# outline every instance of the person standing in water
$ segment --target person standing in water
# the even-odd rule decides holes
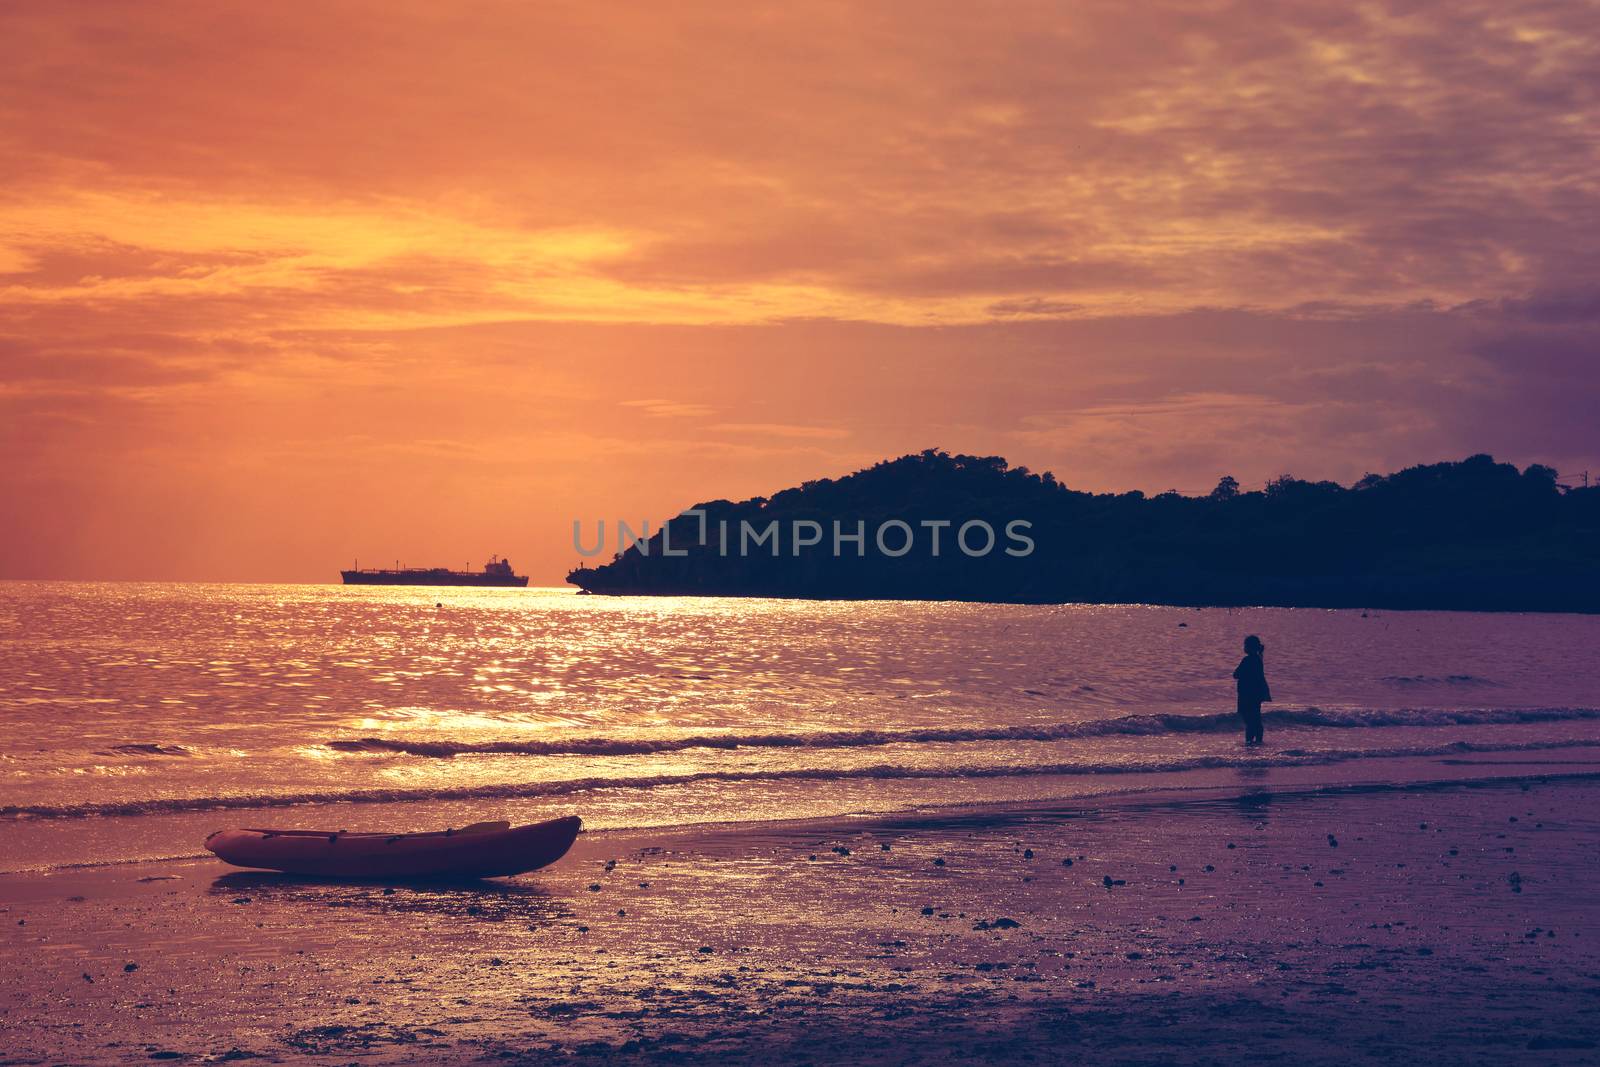
[[[1237,686],[1237,712],[1244,721],[1246,745],[1262,744],[1264,738],[1264,728],[1261,705],[1272,700],[1264,672],[1264,644],[1257,635],[1249,635],[1244,640],[1244,657],[1233,673]]]

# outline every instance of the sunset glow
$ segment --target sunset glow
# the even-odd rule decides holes
[[[1255,484],[1280,473],[1338,479],[1476,452],[1577,471],[1594,461],[1596,301],[1598,13],[1591,4],[1313,5],[1266,11],[1228,4],[1149,6],[1134,20],[1121,4],[660,6],[352,4],[7,5],[0,32],[0,576],[328,580],[355,555],[476,566],[494,550],[549,585],[572,563],[572,519],[660,520],[701,499],[750,496],[930,446],[1003,455],[1081,488],[1205,491],[1225,472]]]

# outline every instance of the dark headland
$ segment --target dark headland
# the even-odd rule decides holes
[[[573,569],[567,580],[589,592],[622,595],[696,595],[847,599],[907,599],[1034,603],[1135,603],[1580,612],[1600,612],[1600,488],[1562,487],[1552,469],[1534,464],[1523,471],[1485,455],[1365,477],[1352,486],[1282,477],[1249,492],[1227,477],[1206,496],[1087,493],[995,457],[956,455],[929,449],[835,479],[819,479],[762,498],[701,503],[662,530],[601,565]],[[968,556],[954,543],[955,526],[981,519],[997,533],[993,550]],[[759,532],[776,520],[782,533],[776,556],[769,542],[740,547],[742,523]],[[790,533],[795,522],[820,526],[821,542],[795,550]],[[1024,547],[1005,533],[1019,519],[1034,548],[1024,557],[1004,551]],[[906,523],[915,539],[904,555],[905,529],[891,528],[880,547],[873,532],[892,519]],[[935,556],[923,521],[949,521]],[[848,536],[864,523],[864,544],[846,540],[834,554],[834,521]],[[986,540],[975,527],[969,547],[981,548]]]

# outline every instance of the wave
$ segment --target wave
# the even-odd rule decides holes
[[[157,743],[131,743],[113,746],[108,753],[131,755],[170,756],[188,756],[193,755],[190,751],[178,745],[164,745]]]
[[[40,863],[33,865],[0,869],[0,875],[9,875],[59,871],[93,870],[116,867],[163,863],[212,858],[213,853],[198,852],[152,855],[134,855],[110,859],[55,863]],[[140,878],[140,882],[167,880],[176,876],[156,876],[149,878]]]
[[[641,755],[697,748],[838,748],[937,743],[1029,741],[1057,741],[1121,735],[1136,736],[1193,733],[1234,733],[1239,729],[1237,716],[1232,712],[1203,715],[1149,714],[1083,722],[1001,727],[943,727],[896,730],[826,731],[799,733],[704,734],[664,738],[576,737],[552,740],[465,741],[376,738],[337,739],[325,743],[328,748],[344,752],[407,755],[434,758],[452,758],[459,755]],[[1296,726],[1325,728],[1436,727],[1600,720],[1600,708],[1360,709],[1327,710],[1314,707],[1275,709],[1265,713],[1267,724],[1276,727]]]
[[[63,818],[154,815],[219,810],[276,808],[315,804],[355,803],[374,804],[487,799],[526,799],[562,796],[604,789],[647,789],[701,782],[816,781],[1030,777],[1046,775],[1143,774],[1245,766],[1314,766],[1367,758],[1422,757],[1481,752],[1501,752],[1600,747],[1600,741],[1587,739],[1513,744],[1464,742],[1370,750],[1331,750],[1316,752],[1290,749],[1261,754],[1158,759],[1140,763],[1068,763],[926,767],[883,765],[853,768],[706,771],[676,775],[617,776],[530,783],[503,783],[456,787],[303,792],[287,794],[242,794],[67,805],[11,805],[0,807],[0,817]]]

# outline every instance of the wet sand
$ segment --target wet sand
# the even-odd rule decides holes
[[[0,980],[0,1062],[684,1062],[936,1063],[987,1060],[1092,1063],[1596,1063],[1600,1052],[1600,780],[1538,777],[1467,786],[1268,793],[1238,788],[1051,807],[980,809],[739,827],[587,834],[557,867],[518,879],[461,886],[316,883],[189,860],[0,877],[6,968]]]

